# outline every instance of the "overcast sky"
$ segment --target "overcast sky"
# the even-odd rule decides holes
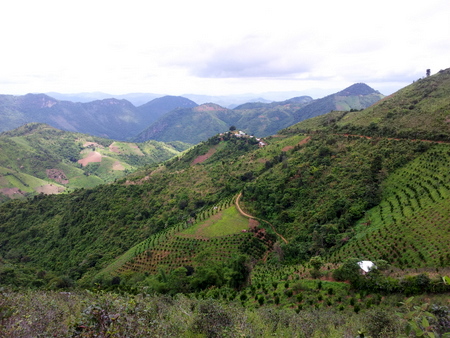
[[[99,91],[114,94],[122,94],[135,92],[177,95],[190,94],[222,95],[276,91],[304,91],[314,97],[317,88],[334,92],[357,82],[363,82],[387,95],[425,75],[426,69],[430,68],[432,74],[450,67],[450,0],[407,1],[401,0],[356,1],[316,0],[307,3],[298,1],[232,0],[223,1],[181,0],[148,1],[80,0],[13,0],[0,3],[0,94],[24,94],[30,92],[50,92],[73,93]]]

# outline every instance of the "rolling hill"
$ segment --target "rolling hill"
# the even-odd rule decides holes
[[[67,132],[59,130],[44,124],[32,123],[10,131],[0,134],[0,193],[1,199],[10,198],[18,198],[43,193],[51,194],[78,188],[91,188],[97,185],[113,181],[134,170],[139,166],[150,165],[169,159],[187,148],[181,143],[166,144],[154,141],[139,144],[115,141],[78,133]]]
[[[192,144],[196,144],[216,134],[227,131],[231,125],[226,122],[233,121],[233,116],[238,115],[232,111],[212,103],[208,103],[192,108],[176,109],[164,115],[136,137],[133,141],[142,142],[149,139],[158,140],[163,142],[176,141],[180,141]]]
[[[441,107],[445,107],[448,97],[437,93],[449,92],[448,71],[444,71],[406,87],[373,107],[358,112],[333,112],[303,121],[259,142],[255,137],[229,132],[217,134],[158,166],[143,168],[111,184],[76,190],[68,194],[36,197],[28,200],[14,200],[0,206],[0,254],[11,264],[43,270],[83,286],[92,285],[137,284],[152,288],[167,287],[168,275],[190,278],[192,287],[197,290],[224,286],[223,281],[236,288],[242,287],[251,271],[262,272],[251,277],[262,285],[249,287],[267,289],[283,273],[287,282],[304,275],[305,263],[318,256],[332,269],[350,258],[388,261],[392,269],[447,269],[449,262],[449,219],[450,177],[448,170],[450,147],[448,143],[431,139],[413,140],[396,131],[408,130],[412,122],[404,120],[395,100],[422,97],[414,104],[427,119],[426,135],[441,135],[442,116]],[[383,135],[366,135],[363,131],[375,129],[373,123],[383,124],[383,119],[372,121],[372,112],[390,105],[395,128],[385,129]],[[211,104],[195,107],[204,119],[235,112]],[[256,223],[241,219],[232,201],[241,192],[240,206]],[[377,290],[406,290],[406,284],[388,281]],[[429,95],[423,96],[424,84],[434,85]],[[352,89],[339,94],[343,97],[351,97]],[[271,241],[259,241],[265,233]],[[29,277],[28,283],[36,282],[36,277]],[[219,275],[223,269],[228,277]]]
[[[212,104],[204,104],[196,108],[177,110],[164,115],[136,137],[136,142],[151,139],[162,141],[171,141],[178,140],[188,143],[195,144],[220,132],[227,131],[229,127],[233,125],[249,134],[261,137],[271,136],[281,129],[285,128],[303,120],[335,110],[358,110],[368,107],[385,96],[366,85],[359,83],[351,86],[338,93],[314,101],[310,96],[302,96],[279,102],[265,103],[257,102],[243,104],[231,110]]]

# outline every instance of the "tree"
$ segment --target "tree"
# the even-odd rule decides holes
[[[426,72],[426,76],[429,77],[430,75],[430,69],[427,69]]]
[[[311,276],[314,278],[316,278],[320,277],[320,269],[323,265],[324,263],[321,257],[319,256],[315,256],[311,258],[309,262],[313,269],[311,272]]]
[[[229,130],[231,131],[235,131],[236,129],[237,128],[233,125],[231,126],[230,126]]]
[[[353,258],[348,258],[343,264],[340,268],[336,269],[333,273],[333,278],[338,281],[350,281],[353,286],[357,285],[360,280],[361,280],[360,269],[358,263],[361,259]]]

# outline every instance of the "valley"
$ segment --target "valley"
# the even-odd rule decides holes
[[[21,328],[25,335],[35,331],[49,332],[53,326],[61,336],[132,336],[219,336],[390,337],[407,335],[445,337],[450,330],[450,245],[450,124],[450,70],[445,70],[411,84],[388,98],[359,83],[323,100],[300,99],[282,103],[251,103],[231,110],[212,104],[173,109],[160,117],[140,141],[158,134],[161,141],[128,142],[66,132],[41,124],[29,124],[0,135],[1,156],[0,183],[8,196],[27,195],[0,203],[0,320],[0,330],[12,334],[24,312],[32,318]],[[65,194],[26,194],[47,183],[54,189],[66,189]],[[361,271],[359,261],[372,261],[376,267],[370,271]],[[57,325],[49,312],[56,311],[65,319]],[[288,115],[286,126],[269,122]],[[246,118],[262,136],[245,129]],[[45,308],[45,317],[39,328],[38,308]],[[378,97],[368,105],[365,95]],[[199,123],[187,124],[186,115]]]

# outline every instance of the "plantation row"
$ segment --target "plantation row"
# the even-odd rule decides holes
[[[250,233],[231,235],[210,239],[185,238],[175,235],[166,242],[160,244],[158,247],[144,252],[129,261],[117,270],[119,274],[127,271],[157,273],[159,266],[167,266],[170,270],[184,265],[195,266],[199,264],[196,260],[196,257],[203,252],[206,253],[209,261],[224,262],[238,252],[247,253],[257,259],[261,257],[266,250],[265,246],[246,248],[246,244],[252,241],[253,235]],[[200,256],[199,260],[203,259]]]
[[[175,226],[169,228],[161,231],[153,235],[130,249],[101,272],[100,272],[98,276],[102,275],[106,273],[111,273],[118,270],[129,261],[147,251],[157,247],[160,243],[164,243],[166,241],[172,236],[177,233],[192,226],[201,221],[209,215],[210,216],[227,208],[234,203],[236,197],[230,197],[222,201],[217,205],[211,208],[208,208],[189,220],[175,225]]]
[[[401,268],[428,266],[441,267],[450,264],[450,249],[446,240],[450,232],[450,212],[448,208],[450,201],[450,176],[447,171],[450,164],[450,150],[448,145],[438,145],[389,177],[385,184],[383,201],[369,212],[360,224],[360,234],[351,240],[340,250],[331,255],[331,260],[335,262],[342,261],[349,257],[358,257],[371,260],[382,259]],[[419,243],[426,241],[427,245],[422,247]]]
[[[388,261],[391,264],[401,268],[420,267],[442,267],[450,265],[450,250],[447,239],[450,233],[450,218],[449,211],[446,209],[450,202],[449,198],[432,207],[429,207],[416,214],[414,218],[410,217],[400,221],[378,229],[370,233],[365,236],[351,241],[335,254],[331,255],[331,259],[337,262],[342,261],[349,257],[357,257],[370,260],[381,259]],[[429,216],[430,212],[435,216],[432,220]],[[420,243],[428,244],[421,247]]]
[[[236,234],[210,238],[199,238],[183,234],[183,230],[191,227],[209,218],[214,215],[227,209],[235,202],[235,197],[231,197],[214,206],[202,211],[196,215],[196,217],[160,232],[148,238],[131,249],[104,270],[101,274],[106,273],[112,273],[116,272],[121,273],[128,271],[155,273],[158,271],[158,266],[163,265],[171,269],[182,266],[191,265],[196,266],[195,257],[202,252],[208,252],[208,257],[214,261],[219,262],[224,262],[237,253],[244,253],[256,259],[260,259],[268,249],[271,249],[272,243],[269,238],[261,237],[261,234],[255,230],[255,233],[247,232]]]

